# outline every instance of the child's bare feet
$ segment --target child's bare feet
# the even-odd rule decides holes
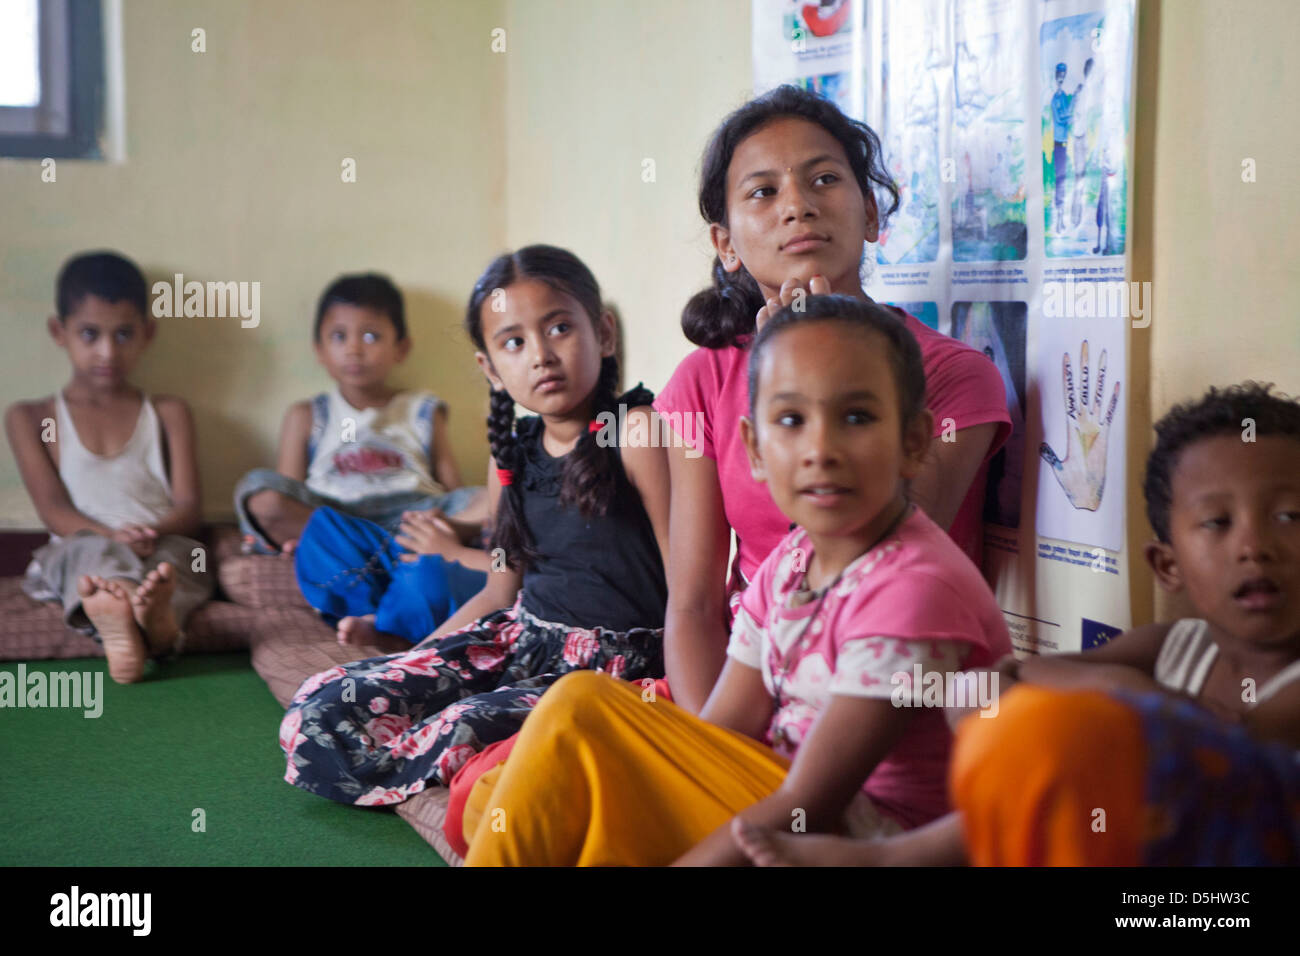
[[[98,632],[105,650],[110,676],[115,682],[124,684],[141,680],[147,655],[145,644],[132,612],[131,596],[123,582],[96,577],[82,576],[78,582],[78,590],[85,613]]]
[[[393,652],[409,650],[413,645],[401,637],[377,630],[374,624],[375,618],[374,614],[356,617],[345,617],[340,620],[337,630],[338,644],[345,646],[367,646]]]
[[[131,596],[132,611],[136,622],[153,651],[160,652],[170,650],[180,630],[171,603],[176,584],[175,571],[169,563],[162,562],[150,572]]]
[[[756,866],[867,866],[879,864],[880,860],[871,841],[825,834],[805,834],[785,833],[750,824],[739,817],[732,820],[731,833],[734,841]]]

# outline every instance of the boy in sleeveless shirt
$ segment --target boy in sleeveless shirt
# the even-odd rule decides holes
[[[384,275],[344,275],[327,287],[318,304],[313,334],[317,358],[337,384],[333,390],[290,406],[282,425],[277,469],[257,468],[242,477],[235,490],[235,507],[249,552],[291,551],[314,509],[325,505],[418,540],[422,551],[436,554],[449,527],[466,543],[475,542],[487,509],[482,487],[463,487],[447,433],[447,405],[430,392],[397,390],[385,382],[390,371],[407,357],[410,348],[401,293]],[[437,513],[457,519],[444,525],[430,520]]]
[[[23,591],[36,600],[60,602],[67,625],[101,641],[111,677],[120,684],[140,680],[148,656],[181,650],[184,621],[212,594],[213,582],[201,544],[192,538],[200,526],[200,496],[193,421],[187,404],[175,395],[147,395],[129,382],[131,371],[157,331],[148,315],[145,278],[132,262],[111,252],[77,255],[64,264],[56,284],[57,314],[48,319],[49,334],[67,353],[73,369],[70,382],[52,397],[13,404],[5,414],[6,431],[27,491],[51,539],[35,553],[23,580]]]

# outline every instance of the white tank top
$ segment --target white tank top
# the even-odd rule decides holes
[[[1209,635],[1208,622],[1202,619],[1181,619],[1173,624],[1163,642],[1155,665],[1154,676],[1156,682],[1172,690],[1198,697],[1217,656],[1219,649]],[[1256,690],[1256,704],[1261,703],[1283,687],[1300,677],[1300,661],[1296,661],[1277,673]]]
[[[127,443],[116,456],[106,457],[89,452],[81,443],[61,391],[55,395],[56,433],[59,474],[75,508],[84,515],[111,528],[132,524],[152,525],[172,510],[173,501],[163,459],[160,423],[150,398],[144,394],[135,429]],[[51,535],[52,542],[60,539]]]
[[[429,452],[433,442],[434,410],[443,403],[428,391],[401,391],[383,407],[358,409],[346,402],[337,386],[330,392],[317,397],[314,403],[313,429],[309,444],[312,453],[305,485],[314,492],[344,502],[400,492],[414,492],[431,496],[445,495],[447,490],[430,475]]]

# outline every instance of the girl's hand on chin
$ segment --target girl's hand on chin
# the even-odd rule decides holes
[[[806,295],[819,295],[830,294],[832,290],[828,279],[820,275],[816,275],[811,278],[806,288],[801,280],[792,278],[785,281],[780,288],[779,296],[771,297],[756,315],[756,330],[761,330],[764,324],[781,309],[792,304],[795,300],[797,291],[801,291]]]

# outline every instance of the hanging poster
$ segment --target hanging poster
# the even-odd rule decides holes
[[[877,131],[901,206],[866,251],[865,288],[874,299],[901,307],[929,326],[972,345],[998,367],[1013,427],[1008,441],[990,465],[985,502],[985,567],[1020,652],[1075,651],[1103,643],[1131,625],[1125,529],[1128,330],[1150,321],[1148,288],[1128,281],[1127,262],[1136,0],[753,0],[755,94],[789,81],[820,92]]]

